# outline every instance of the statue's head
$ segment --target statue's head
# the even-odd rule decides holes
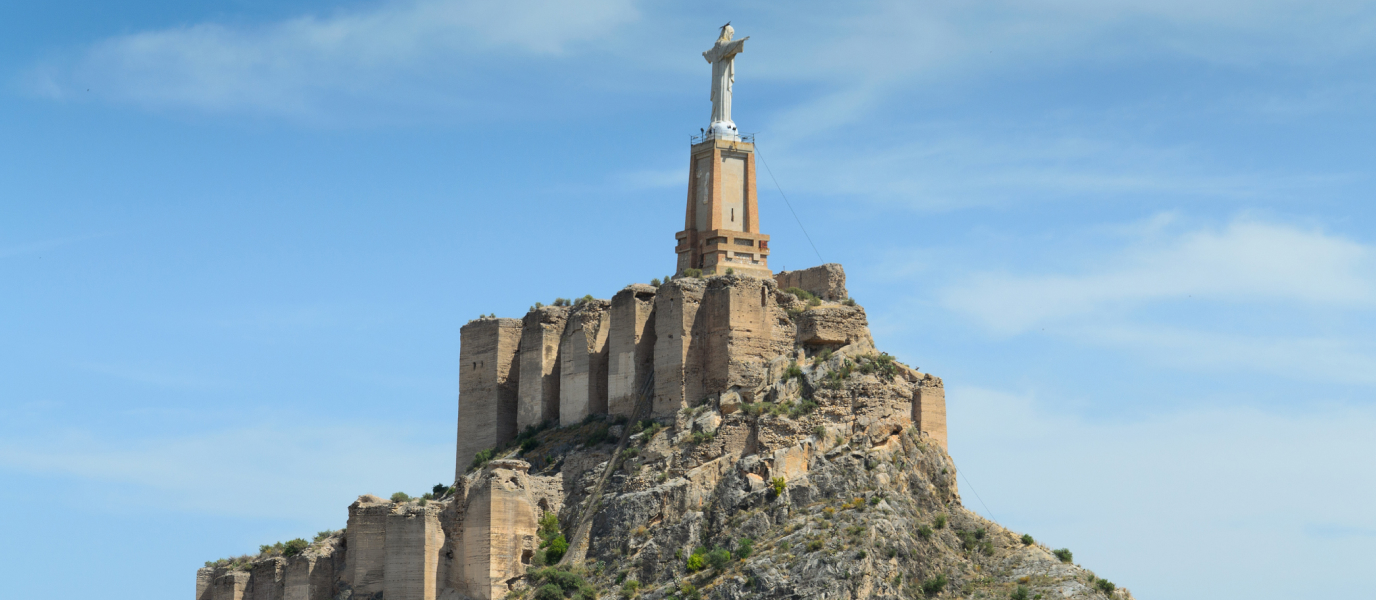
[[[734,35],[734,31],[729,22],[720,28],[720,35],[717,41],[718,43],[722,43],[731,41]]]

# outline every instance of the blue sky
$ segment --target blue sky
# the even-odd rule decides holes
[[[883,349],[947,381],[951,438],[967,506],[1059,548],[1142,598],[1362,596],[1376,541],[1376,400],[1376,246],[1371,171],[1376,113],[1376,3],[1257,1],[724,3],[359,1],[53,2],[0,5],[0,311],[0,497],[13,508],[0,523],[0,560],[15,597],[188,597],[201,562],[344,524],[347,504],[359,493],[420,492],[452,475],[459,326],[478,314],[521,315],[533,302],[614,291],[671,272],[685,194],[688,138],[707,124],[710,67],[700,58],[725,20],[751,38],[737,63],[735,112],[818,247],[815,253],[770,180],[761,180],[761,214],[777,270],[840,261]],[[82,568],[51,559],[80,552]]]

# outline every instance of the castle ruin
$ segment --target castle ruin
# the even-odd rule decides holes
[[[754,456],[750,482],[805,478],[809,462],[826,443],[806,440],[808,431],[868,439],[876,446],[907,430],[946,447],[945,400],[941,380],[893,362],[890,383],[877,383],[863,396],[818,391],[810,430],[788,419],[765,419],[750,407],[791,405],[820,388],[823,375],[877,357],[864,309],[848,299],[843,268],[835,263],[775,275],[768,266],[769,236],[760,232],[753,144],[730,123],[731,62],[746,40],[731,40],[726,28],[715,49],[703,55],[714,65],[714,121],[691,147],[684,231],[676,233],[676,277],[657,285],[631,284],[607,300],[589,299],[567,306],[538,306],[520,318],[481,317],[461,327],[459,402],[454,486],[432,502],[397,502],[366,494],[349,506],[346,530],[293,556],[261,558],[248,566],[213,564],[197,572],[196,600],[442,600],[502,598],[517,585],[537,552],[540,516],[553,512],[574,528],[569,556],[579,558],[589,545],[590,515],[598,510],[600,490],[631,433],[629,425],[654,421],[668,430],[646,443],[646,455],[668,461],[664,495],[683,510],[702,504],[734,462]],[[523,431],[577,426],[590,420],[618,423],[620,444],[612,454],[590,442],[536,474],[512,447]],[[674,459],[664,440],[709,433],[711,439]],[[495,451],[495,461],[474,460],[486,451]]]

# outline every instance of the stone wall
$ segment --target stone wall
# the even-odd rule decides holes
[[[923,378],[917,382],[912,400],[913,421],[920,430],[926,433],[944,449],[948,451],[947,440],[946,409],[945,402],[944,386],[942,380],[925,373]]]
[[[616,294],[611,301],[610,333],[608,341],[608,414],[631,417],[637,396],[653,370],[656,334],[654,314],[656,290],[653,286],[636,284],[629,286]]]
[[[335,597],[335,588],[336,574],[331,554],[307,553],[290,558],[285,569],[284,600],[330,600]],[[255,574],[254,589],[256,590],[260,583]]]
[[[383,590],[384,576],[386,561],[386,534],[387,516],[391,511],[392,503],[375,496],[364,495],[349,506],[346,531],[347,573],[344,579],[347,584],[351,585],[355,596],[361,597]]]
[[[829,301],[838,301],[846,299],[848,295],[844,270],[840,264],[828,263],[815,267],[794,271],[783,271],[776,274],[774,279],[781,290],[796,287],[802,289]]]
[[[559,416],[560,373],[559,366],[560,345],[568,317],[568,307],[540,307],[528,313],[523,320],[523,328],[520,346],[520,372],[519,376],[517,430],[557,420]]]
[[[422,506],[406,504],[388,514],[386,524],[384,596],[387,600],[434,600],[437,596],[439,553],[445,539],[439,522],[439,506]]]
[[[211,600],[245,600],[245,595],[249,585],[251,574],[245,571],[231,571],[215,577],[211,586]]]
[[[253,600],[284,600],[284,596],[286,560],[282,558],[273,558],[256,565],[251,571],[252,588],[249,597]]]
[[[590,414],[605,414],[607,406],[607,340],[610,328],[609,302],[604,300],[591,300],[574,307],[569,316],[560,353],[560,377],[559,416],[561,424],[577,423]]]
[[[693,329],[706,287],[705,282],[698,279],[679,279],[662,284],[655,298],[655,338],[654,355],[655,393],[652,414],[655,418],[671,417],[687,404],[689,395],[688,382],[701,382],[701,365],[692,365],[691,356]]]
[[[463,576],[460,591],[477,600],[493,600],[505,597],[515,580],[523,576],[538,546],[538,509],[528,492],[528,464],[520,461],[493,461],[480,475],[469,495],[463,527]]]
[[[522,322],[515,319],[481,318],[470,322],[461,328],[460,367],[460,391],[457,445],[456,450],[456,479],[464,472],[477,452],[499,445],[516,436],[519,375],[518,351],[522,334]]]
[[[708,282],[694,332],[694,340],[701,348],[703,392],[708,397],[730,391],[739,393],[746,402],[754,401],[755,392],[768,383],[768,365],[776,357],[790,353],[794,343],[793,326],[784,311],[778,307],[775,295],[776,287],[773,281],[733,275],[712,278]],[[697,399],[689,396],[688,401],[693,404]]]

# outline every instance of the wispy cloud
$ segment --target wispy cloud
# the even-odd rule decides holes
[[[1368,309],[1376,306],[1376,252],[1366,245],[1321,231],[1240,218],[1220,229],[1202,229],[1134,246],[1079,274],[980,274],[944,290],[940,297],[945,307],[972,317],[996,332],[1017,333],[1048,322],[1089,317],[1151,303],[1186,298],[1242,303],[1285,302],[1305,305]]]
[[[309,518],[331,509],[342,517],[343,509],[352,498],[363,493],[387,494],[400,489],[417,492],[432,483],[453,479],[453,445],[414,443],[414,433],[376,422],[362,424],[273,425],[131,441],[82,432],[43,432],[0,440],[0,466],[29,472],[72,477],[93,483],[112,482],[135,486],[179,509],[233,516]],[[102,486],[89,484],[86,489],[101,490]]]
[[[242,111],[310,117],[331,96],[373,98],[382,84],[412,88],[433,78],[487,70],[498,73],[511,56],[559,56],[573,44],[594,39],[639,16],[631,0],[604,0],[576,4],[544,0],[484,3],[449,0],[408,0],[382,3],[374,8],[340,12],[326,16],[307,15],[279,22],[249,27],[204,23],[114,37],[93,44],[75,64],[59,63],[39,67],[30,77],[35,92],[58,98],[89,88],[101,97],[153,107],[186,107],[210,111]],[[481,99],[484,84],[470,79],[468,100]]]
[[[1031,534],[1053,547],[1070,546],[1078,559],[1142,597],[1200,598],[1222,595],[1269,598],[1345,596],[1357,587],[1362,566],[1376,521],[1365,502],[1376,490],[1376,442],[1368,433],[1376,424],[1376,410],[1325,405],[1322,398],[1306,398],[1304,413],[1279,413],[1239,407],[1180,410],[1131,421],[1097,421],[1057,412],[1057,399],[958,385],[948,390],[952,454],[962,472],[961,490],[967,506],[983,511],[970,489],[971,484],[1003,524]],[[1282,589],[1300,582],[1273,574],[1296,571],[1333,573],[1309,591]],[[1226,579],[1209,575],[1228,572]]]

